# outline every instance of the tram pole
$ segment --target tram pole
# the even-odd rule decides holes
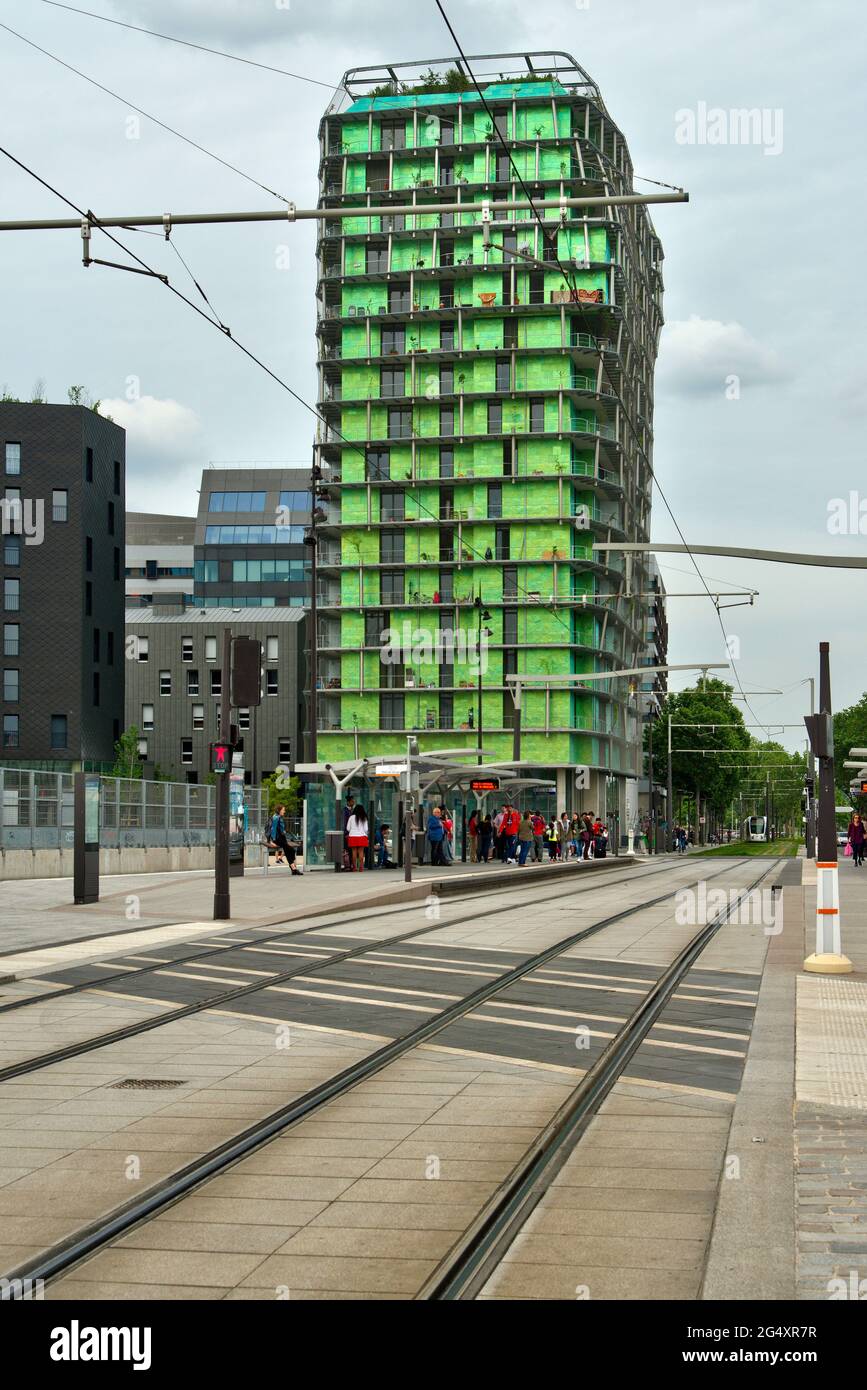
[[[831,703],[829,643],[821,642],[819,648],[819,713],[805,717],[812,750],[818,759],[819,769],[817,847],[816,951],[805,960],[803,968],[807,972],[825,974],[851,973],[852,963],[842,952],[836,829],[833,724]]]

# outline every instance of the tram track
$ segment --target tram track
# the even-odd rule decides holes
[[[764,869],[757,879],[698,932],[666,969],[516,1165],[514,1169],[415,1297],[421,1301],[467,1301],[476,1297],[486,1285],[583,1136],[589,1124],[699,956],[740,904],[742,897],[754,892],[775,868],[775,864]]]
[[[396,935],[362,943],[358,946],[303,962],[250,983],[208,995],[204,998],[124,1026],[0,1068],[0,1084],[142,1034],[211,1009],[221,1009],[262,990],[278,987],[298,977],[337,965],[373,951],[401,944],[441,930],[475,920],[482,914],[476,912],[452,918],[447,922],[439,921]],[[257,940],[242,948],[236,943],[190,956],[144,967],[136,971],[126,971],[95,981],[83,982],[21,1002],[17,1007],[26,1007],[35,1002],[44,1004],[89,990],[97,994],[113,982],[133,983],[137,977],[159,975],[160,971],[171,973],[179,964],[188,964],[214,954],[226,954],[243,950],[254,951],[266,940],[279,940],[283,943],[330,929],[334,922],[325,927],[310,928]],[[559,892],[532,898],[531,905],[558,900],[573,893],[576,885],[570,885]],[[420,910],[420,902],[397,910],[399,914]],[[358,922],[355,914],[349,921]],[[662,871],[654,869],[653,876]]]
[[[284,1132],[374,1076],[518,982],[597,933],[665,901],[684,888],[698,886],[694,884],[676,884],[660,894],[630,905],[566,936],[461,997],[415,1027],[373,1051],[171,1174],[146,1192],[115,1208],[108,1216],[102,1216],[8,1274],[9,1281],[24,1278],[48,1281],[58,1278],[135,1227],[162,1213],[191,1192],[246,1158]],[[289,972],[290,977],[391,945],[394,938],[376,941]],[[706,930],[687,947],[693,960],[729,914],[730,909],[713,923],[713,932]],[[397,939],[406,939],[457,924],[436,923]],[[257,982],[239,992],[246,994],[269,988],[269,982]],[[145,1021],[147,1029],[172,1020],[172,1015]],[[212,1000],[183,1011],[183,1015],[215,1006]],[[34,1060],[38,1066],[51,1065],[55,1054]],[[730,862],[704,880],[732,871]],[[489,915],[490,909],[459,919],[465,921]],[[657,1009],[641,1034],[642,1039],[659,1013]],[[104,1046],[114,1035],[105,1035],[93,1045]],[[143,1029],[120,1030],[125,1038]],[[88,1049],[83,1045],[75,1049],[75,1056]],[[675,987],[674,983],[665,995],[667,1001]],[[0,1287],[0,1299],[8,1295]],[[658,985],[649,994],[659,994]],[[757,883],[771,870],[766,869]],[[755,886],[740,891],[751,892]]]

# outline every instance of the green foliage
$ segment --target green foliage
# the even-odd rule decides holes
[[[140,737],[139,729],[133,724],[124,732],[114,746],[115,762],[109,774],[113,777],[133,779],[141,779],[143,774],[143,764],[138,751],[138,745]]]
[[[465,92],[475,90],[472,82],[456,68],[451,68],[442,74],[435,72],[431,67],[418,83],[383,84],[373,89],[369,95],[373,97],[388,97],[400,95],[417,95],[431,93]]]
[[[285,775],[278,770],[262,781],[262,786],[266,801],[269,816],[282,804],[286,806],[286,814],[293,817],[301,815],[302,811],[301,783],[299,777],[292,777],[286,786],[284,779]]]
[[[741,772],[721,765],[748,760],[742,754],[752,742],[744,726],[743,715],[731,699],[732,687],[717,679],[701,679],[696,687],[669,695],[660,718],[653,723],[654,778],[663,783],[667,777],[667,755],[668,723],[672,720],[672,772],[674,789],[699,792],[713,810],[722,813],[737,793]],[[677,752],[678,745],[684,749],[725,750],[735,756],[728,757],[713,753]],[[681,724],[717,724],[716,728],[681,728]],[[645,729],[645,749],[650,736]]]
[[[863,814],[867,805],[867,798],[861,796],[851,797],[849,791],[849,780],[857,773],[857,769],[845,769],[842,764],[848,759],[849,750],[854,747],[867,747],[867,691],[856,704],[840,711],[834,715],[835,782],[839,793],[839,804],[850,803]]]

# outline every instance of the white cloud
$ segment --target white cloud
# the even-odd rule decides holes
[[[690,319],[668,323],[663,332],[659,361],[660,385],[681,394],[722,394],[730,377],[738,377],[741,390],[782,380],[790,375],[774,350],[763,345],[739,323],[714,320],[691,314]]]
[[[164,399],[144,395],[132,401],[123,398],[103,400],[100,404],[101,413],[109,416],[127,432],[127,461],[134,467],[146,466],[150,472],[167,470],[179,463],[188,461],[191,453],[201,447],[202,424],[195,411],[170,398]]]

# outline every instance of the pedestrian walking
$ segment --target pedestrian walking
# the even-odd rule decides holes
[[[517,837],[519,850],[518,857],[518,863],[520,867],[524,867],[529,853],[534,844],[534,831],[533,824],[530,814],[525,812],[520,820]]]
[[[582,849],[582,856],[584,860],[589,860],[592,837],[592,819],[589,813],[585,811],[582,815],[582,828],[580,833],[580,837]]]
[[[552,819],[548,824],[546,835],[546,839],[548,844],[549,858],[549,862],[554,863],[559,857],[559,833],[558,822]]]
[[[294,846],[289,842],[286,832],[285,820],[286,806],[281,804],[276,809],[272,817],[269,828],[269,842],[276,847],[275,863],[287,863],[293,876],[300,876],[301,872],[296,865],[296,852]]]
[[[346,838],[351,860],[351,870],[362,873],[367,850],[369,846],[369,826],[367,814],[363,806],[359,805],[354,805],[346,825]]]
[[[454,862],[453,845],[453,830],[454,824],[452,816],[447,808],[443,808],[441,812],[441,818],[443,826],[444,834],[442,845],[443,860],[445,864],[450,864]]]
[[[865,839],[867,839],[867,831],[859,813],[855,811],[848,828],[848,842],[851,847],[854,866],[859,867],[863,865],[865,846]]]

